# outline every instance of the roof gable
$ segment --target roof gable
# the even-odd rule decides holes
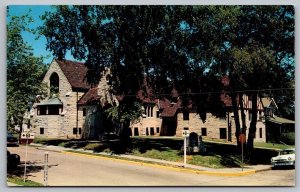
[[[85,65],[84,63],[77,62],[66,60],[61,60],[55,59],[55,60],[63,72],[73,89],[84,89],[86,90],[90,88],[91,87],[87,82],[86,76],[88,69]]]
[[[98,88],[92,88],[82,96],[78,102],[78,105],[83,105],[94,104],[94,103],[99,101],[100,97],[98,94]]]
[[[262,102],[264,108],[268,107],[277,108],[279,107],[277,105],[273,98],[261,98],[261,102]]]

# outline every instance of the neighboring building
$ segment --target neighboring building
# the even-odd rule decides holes
[[[231,107],[231,101],[224,101],[227,105],[227,112],[226,117],[222,118],[215,117],[209,112],[204,123],[194,108],[190,105],[188,110],[184,110],[181,106],[180,101],[173,103],[167,100],[157,100],[152,103],[145,103],[145,112],[139,122],[131,124],[131,131],[133,136],[172,136],[181,137],[183,130],[188,130],[202,136],[204,139],[206,138],[222,140],[230,142],[236,142],[234,119],[233,113]],[[257,130],[255,138],[255,141],[266,142],[266,132],[264,112],[265,108],[266,108],[260,100],[258,100],[258,113]],[[244,94],[244,106],[246,118],[246,124],[249,129],[252,114],[251,113],[252,104],[248,97]],[[268,100],[265,97],[264,100]]]
[[[45,98],[37,97],[35,102],[26,121],[27,129],[35,133],[36,137],[57,138],[67,138],[100,139],[105,132],[110,132],[117,133],[116,125],[102,113],[109,107],[118,105],[118,99],[111,93],[110,70],[106,68],[101,77],[98,84],[94,86],[90,86],[86,81],[87,67],[82,63],[65,60],[60,60],[54,59],[50,65],[48,70],[43,80],[48,86],[49,97]],[[173,91],[173,98],[151,99],[142,97],[142,94],[138,91],[137,96],[144,102],[144,114],[137,120],[131,123],[130,127],[132,136],[171,136],[182,137],[182,130],[188,130],[202,136],[203,138],[218,139],[230,142],[236,142],[234,120],[233,118],[231,98],[227,95],[223,94],[221,98],[227,111],[225,118],[216,118],[209,112],[205,122],[202,121],[191,103],[185,108],[183,108],[177,93]],[[274,122],[278,121],[279,117],[273,115],[277,105],[273,99],[264,98],[258,101],[258,120],[255,141],[264,142],[269,141],[271,137],[279,133],[272,131],[272,127],[266,128],[265,120],[267,119]],[[252,103],[245,94],[243,100],[246,117],[246,124],[249,129],[252,113],[251,115]],[[281,118],[281,122],[287,123],[293,123],[293,121],[286,121]],[[226,84],[223,78],[222,83]],[[279,127],[279,132],[283,129]]]
[[[203,122],[191,104],[189,105],[187,110],[183,109],[180,101],[172,102],[166,99],[155,100],[151,102],[149,100],[144,102],[144,113],[138,122],[132,123],[130,127],[133,136],[172,136],[181,137],[183,130],[188,130],[192,133],[196,133],[197,135],[201,135],[204,139],[206,138],[226,141],[229,142],[236,142],[235,132],[236,132],[234,117],[231,98],[227,95],[221,95],[221,98],[227,111],[225,117],[221,118],[216,117],[209,113],[207,115],[205,122]],[[289,120],[275,116],[274,113],[278,108],[276,102],[271,98],[265,98],[259,99],[258,97],[257,106],[258,111],[257,117],[258,117],[256,126],[257,128],[256,134],[254,140],[256,142],[266,142],[271,141],[271,138],[279,135],[283,132],[294,131],[294,121]],[[246,136],[247,138],[252,116],[252,101],[247,95],[243,95],[243,106],[246,119]],[[240,108],[238,112],[239,113],[240,124],[242,127],[241,113]],[[273,126],[275,122],[277,126]],[[267,128],[266,125],[270,125]]]
[[[290,120],[280,117],[276,116],[274,112],[278,107],[273,99],[268,100],[266,99],[262,99],[262,103],[266,106],[265,111],[266,111],[265,115],[266,121],[266,142],[273,142],[280,143],[280,136],[284,133],[288,133],[292,132],[295,133],[295,121]]]

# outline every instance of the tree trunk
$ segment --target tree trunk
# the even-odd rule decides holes
[[[252,118],[250,124],[249,133],[248,133],[247,150],[247,157],[250,161],[251,163],[255,163],[255,158],[253,154],[254,144],[254,140],[256,132],[257,114],[257,92],[253,92],[252,95]]]
[[[242,126],[241,133],[245,135],[246,135],[246,128],[247,130],[246,121],[246,116],[244,110],[243,95],[243,93],[239,93],[239,102],[241,117],[242,122]],[[246,143],[243,144],[243,149],[247,149]],[[241,142],[240,145],[242,145]],[[241,148],[241,146],[238,147]],[[243,151],[246,152],[246,150]]]
[[[21,134],[23,131],[23,124],[21,122],[19,125],[20,128],[19,133],[19,142],[21,145],[21,135],[23,134]],[[13,127],[13,129],[14,129],[14,128]]]
[[[246,116],[244,111],[243,98],[243,93],[239,93],[239,104],[241,112],[242,126],[242,133],[245,134],[246,134],[246,128],[247,130],[246,121]]]
[[[131,143],[129,131],[130,121],[128,120],[122,123],[122,125],[120,135],[120,153],[125,153],[129,151],[131,146]]]
[[[237,99],[236,101],[237,95],[236,93],[232,93],[231,95],[233,110],[234,114],[234,118],[236,130],[235,135],[236,136],[238,149],[240,149],[240,147],[239,136],[241,132],[240,123],[238,110]]]

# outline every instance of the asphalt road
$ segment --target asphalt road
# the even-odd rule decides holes
[[[273,170],[256,173],[251,175],[234,177],[217,176],[213,176],[184,172],[171,168],[163,168],[159,166],[146,166],[135,162],[114,160],[109,158],[94,157],[74,154],[68,154],[48,151],[49,156],[48,183],[49,186],[295,186],[295,169],[283,170]],[[46,151],[37,149],[32,147],[28,147],[27,164],[27,178],[40,183],[44,183],[44,155]],[[24,167],[25,153],[25,146],[18,147],[9,147],[8,150],[12,153],[20,154],[22,163],[21,167]]]

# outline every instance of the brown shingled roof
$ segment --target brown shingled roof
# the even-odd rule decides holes
[[[172,105],[174,106],[164,108],[161,114],[161,117],[173,117],[175,116],[178,109],[179,108],[178,105]]]
[[[97,87],[95,88],[88,89],[90,90],[82,96],[78,102],[78,105],[82,105],[91,104],[95,102],[99,101],[100,97],[98,94],[98,89]]]
[[[55,60],[58,64],[66,77],[73,88],[78,89],[88,89],[92,87],[87,83],[86,76],[88,69],[85,65],[86,64],[78,62],[66,60],[61,60],[55,59]]]

